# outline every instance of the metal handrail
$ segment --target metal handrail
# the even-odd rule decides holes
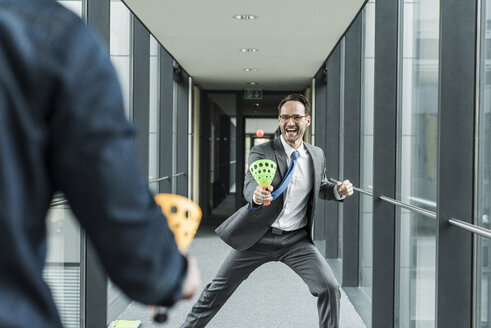
[[[232,165],[235,164],[236,164],[236,160],[232,160],[234,161],[230,161],[227,163],[220,164],[215,166],[215,167],[219,168]]]
[[[477,225],[471,224],[467,222],[453,218],[448,219],[448,223],[460,228],[475,234],[491,239],[491,230],[482,227]],[[436,219],[437,215],[436,212],[431,211],[409,204],[399,201],[383,195],[379,196],[379,198],[384,201],[388,202],[396,206],[402,207],[411,211],[416,212],[423,215],[431,218]],[[353,186],[353,189],[357,191],[368,195],[373,196],[373,194]],[[340,181],[330,178],[329,177],[329,181],[336,183]]]
[[[149,181],[149,185],[151,183],[153,183],[169,179],[171,178],[169,176],[165,176],[163,177],[162,177],[155,179]]]
[[[437,204],[436,202],[421,198],[413,196],[409,196],[408,198],[413,202],[422,204],[427,206],[428,207],[437,209]]]
[[[491,239],[491,230],[472,224],[468,223],[464,221],[453,218],[451,218],[447,221],[451,224],[468,231],[479,235]]]
[[[357,187],[353,186],[353,189],[359,192],[367,195],[373,197],[373,193],[362,189]],[[332,178],[327,179],[331,182],[336,183],[341,182],[337,180]]]
[[[452,218],[447,221],[453,225],[475,234],[491,239],[491,230],[453,218]],[[396,206],[398,206],[434,219],[436,219],[436,212],[431,211],[387,197],[388,196],[381,195],[379,198],[384,201],[388,202]],[[50,203],[50,207],[52,207],[67,204],[69,200],[63,199],[57,199],[59,200],[54,200]],[[373,197],[373,193],[369,192],[357,187],[353,186],[353,189],[359,192]],[[160,181],[166,180],[171,178],[169,176],[165,176],[160,178],[149,181],[149,183],[154,183]],[[174,177],[185,175],[185,172],[180,172],[171,176]],[[334,183],[340,182],[338,180],[331,178],[327,179]]]
[[[431,211],[409,204],[390,198],[386,196],[381,195],[379,198],[394,205],[407,209],[411,211],[416,212],[430,218],[436,219],[436,212]]]
[[[436,219],[436,212],[430,211],[416,206],[399,201],[383,195],[382,195],[378,197],[384,201],[388,202],[396,206],[398,206],[423,215],[431,218]],[[373,197],[373,193],[364,190],[357,187],[353,186],[353,189],[364,194],[368,195]],[[329,181],[330,181],[334,183],[340,182],[337,180],[329,177]]]
[[[151,183],[160,182],[158,181],[168,180],[172,178],[172,177],[176,177],[181,176],[186,174],[186,172],[180,172],[175,174],[174,174],[170,176],[166,176],[155,179],[149,181],[149,185]]]

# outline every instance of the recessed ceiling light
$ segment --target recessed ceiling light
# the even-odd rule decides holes
[[[240,49],[241,52],[246,53],[254,53],[258,51],[258,49],[254,48],[244,48]]]
[[[260,83],[256,82],[247,82],[248,85],[257,85]]]
[[[244,68],[244,71],[247,72],[256,72],[259,70],[255,68]]]
[[[240,15],[234,15],[233,18],[237,20],[252,20],[258,18],[256,15],[242,14],[238,14]]]

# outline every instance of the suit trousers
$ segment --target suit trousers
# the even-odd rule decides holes
[[[339,324],[340,295],[340,287],[324,257],[312,243],[305,229],[301,229],[281,235],[273,235],[270,228],[267,233],[255,244],[247,250],[239,251],[232,249],[213,280],[205,288],[180,328],[192,328],[205,327],[242,282],[257,268],[266,262],[277,261],[283,262],[299,275],[308,286],[311,294],[317,298],[317,303],[319,319],[319,328],[337,328]]]

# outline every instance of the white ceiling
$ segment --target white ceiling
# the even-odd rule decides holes
[[[291,90],[302,89],[311,83],[312,78],[361,8],[365,0],[230,0],[123,0],[133,12],[179,63],[203,89],[239,90],[248,88],[268,90]],[[238,14],[258,15],[258,19],[246,21],[234,20],[233,16]],[[241,53],[240,48],[258,48],[258,53]],[[257,68],[258,72],[244,72],[247,67]],[[246,85],[250,81],[259,82],[257,86]]]

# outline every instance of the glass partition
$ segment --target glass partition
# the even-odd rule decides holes
[[[132,30],[131,14],[125,4],[119,0],[111,0],[110,7],[110,53],[111,61],[115,68],[121,85],[126,114],[128,118],[132,118],[132,70],[131,59],[132,37],[131,29]]]
[[[478,119],[479,117],[478,130],[479,135],[478,142],[479,147],[478,154],[478,174],[477,185],[478,189],[477,200],[477,224],[490,230],[491,202],[491,23],[491,0],[482,0],[481,23],[481,29],[480,70],[478,73],[480,84],[480,97]],[[491,319],[491,248],[491,240],[481,237],[477,237],[477,271],[476,316],[477,327],[490,327]]]
[[[344,180],[344,110],[345,82],[345,37],[342,37],[340,45],[341,49],[340,64],[340,89],[339,123],[339,178],[341,181]],[[338,258],[342,263],[343,257],[343,226],[344,208],[342,203],[338,203]]]
[[[172,176],[172,188],[171,190],[173,194],[177,194],[177,176],[174,176],[178,173],[177,170],[177,161],[178,143],[177,145],[178,137],[178,119],[177,115],[178,111],[178,85],[174,78],[172,85],[173,94],[172,99],[172,141],[172,170],[171,168]]]
[[[83,11],[84,5],[84,1],[80,0],[58,0],[58,2],[73,12],[77,15],[82,18],[85,18],[83,12],[84,14],[84,9]]]
[[[360,187],[365,190],[373,192],[373,148],[374,84],[375,28],[375,0],[371,0],[365,6],[362,13],[363,17],[362,66],[362,73],[361,78],[362,86],[361,90],[362,94],[361,101],[361,120],[360,147],[361,151],[360,176]],[[359,246],[360,261],[359,284],[371,300],[372,294],[372,265],[373,251],[372,210],[373,198],[367,195],[360,193],[360,240]]]
[[[397,150],[398,154],[397,167],[397,198],[404,202],[436,212],[438,111],[439,20],[439,10],[440,4],[438,0],[401,0],[400,7],[399,68],[399,96]],[[404,209],[398,208],[396,226],[396,298],[395,303],[396,327],[435,327],[435,280],[436,258],[436,221]]]
[[[150,78],[150,96],[149,104],[150,102],[149,115],[149,181],[159,178],[159,167],[160,149],[159,145],[160,113],[159,109],[160,99],[160,91],[159,93],[160,83],[159,52],[160,45],[152,35],[150,37],[150,70],[149,74]],[[155,193],[159,193],[159,183],[151,183],[150,186],[151,190]]]
[[[83,249],[82,240],[82,233],[78,223],[69,207],[64,205],[50,208],[47,218],[48,248],[46,263],[43,273],[43,276],[50,288],[64,327],[72,328],[81,327],[82,299],[82,295],[83,281],[81,272],[82,260],[81,254]]]

